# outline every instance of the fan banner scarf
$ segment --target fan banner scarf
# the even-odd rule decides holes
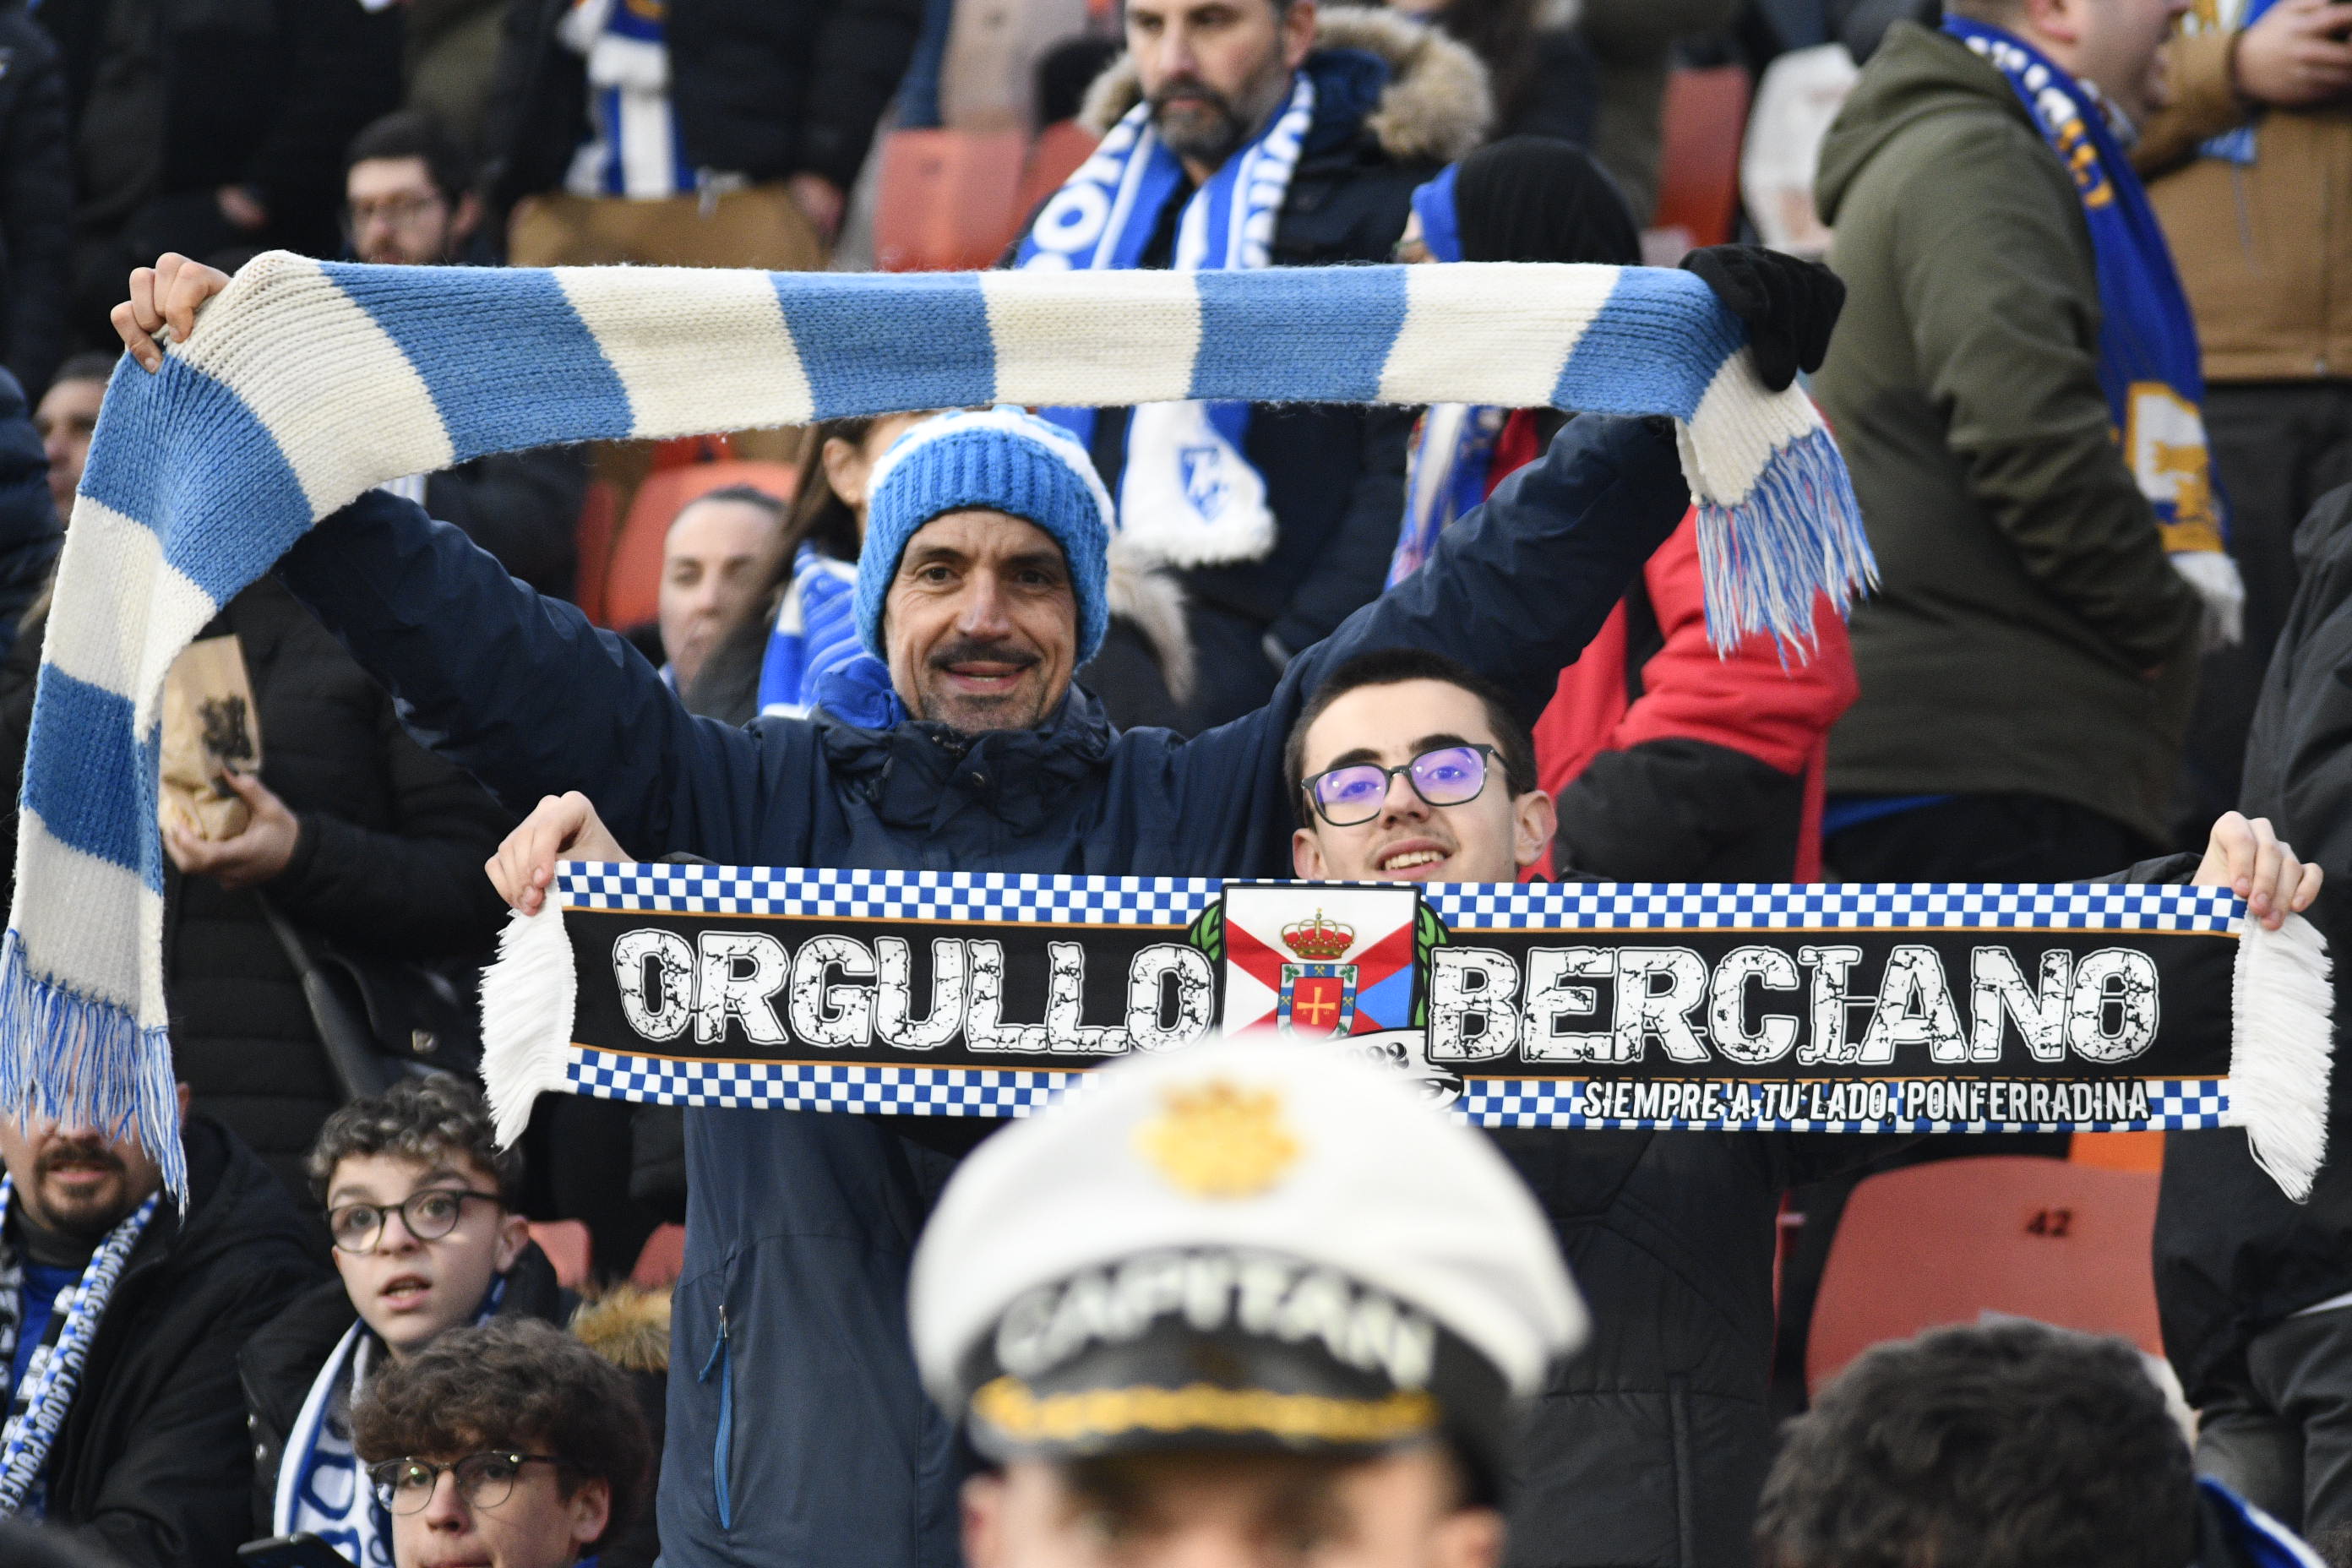
[[[2263,931],[2227,889],[2124,886],[1367,885],[565,864],[542,914],[513,917],[484,985],[485,1079],[502,1138],[518,1136],[542,1089],[654,1103],[992,1117],[1024,1115],[1098,1062],[1240,1031],[1293,1039],[1349,1038],[1470,1121],[1486,1126],[1871,1132],[2246,1128],[2256,1156],[2290,1195],[2305,1194],[2325,1147],[2332,999],[2324,942],[2305,921]]]
[[[989,405],[1125,406],[1171,401],[1549,404],[1598,413],[1671,416],[1698,512],[1712,636],[1727,649],[1755,632],[1806,642],[1818,594],[1842,612],[1874,573],[1856,504],[1836,447],[1801,392],[1768,392],[1755,375],[1743,325],[1689,272],[1634,268],[1500,265],[866,275],[612,267],[550,269],[371,267],[268,252],[249,262],[151,375],[125,358],[110,385],[72,510],[37,690],[21,793],[16,893],[0,959],[0,1105],[139,1136],[175,1195],[186,1191],[164,997],[163,844],[156,822],[160,705],[165,675],[190,638],[314,525],[372,487],[496,452],[586,440],[661,438],[883,413]]]

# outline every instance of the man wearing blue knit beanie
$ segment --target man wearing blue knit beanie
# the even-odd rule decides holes
[[[414,503],[376,489],[316,526],[283,557],[277,574],[397,700],[412,731],[517,807],[540,803],[490,866],[500,892],[526,913],[541,908],[557,858],[648,860],[682,853],[731,865],[1042,874],[1287,878],[1297,796],[1284,782],[1284,742],[1313,691],[1348,659],[1380,649],[1426,647],[1486,678],[1530,719],[1689,503],[1667,422],[1584,416],[1442,536],[1424,567],[1292,659],[1265,708],[1188,739],[1160,729],[1117,730],[1072,675],[1104,635],[1108,504],[1082,454],[1024,414],[949,415],[913,429],[877,463],[856,602],[867,656],[828,672],[808,718],[761,717],[740,728],[691,716],[647,662],[571,606],[542,599]],[[916,1237],[952,1166],[993,1121],[706,1106],[685,1111],[688,1216],[684,1267],[676,1290],[658,1530],[669,1568],[950,1568],[958,1562],[959,1453],[951,1424],[924,1395],[906,1332],[906,1276]],[[1759,336],[1801,341],[1798,363],[1818,363],[1836,303],[1805,263],[1758,254],[1774,286],[1726,300]],[[197,305],[228,280],[182,262],[146,277],[117,317],[142,366],[161,362],[148,333],[170,319],[186,342]],[[1087,1561],[1144,1561],[1121,1535]]]
[[[1102,642],[1108,625],[1107,552],[1114,513],[1087,452],[1062,429],[1016,408],[944,414],[909,429],[887,450],[868,477],[869,520],[858,565],[855,609],[863,645],[888,671],[891,701],[904,701],[903,712],[966,732],[1026,728],[1041,721]],[[874,719],[900,717],[878,700],[870,709]]]

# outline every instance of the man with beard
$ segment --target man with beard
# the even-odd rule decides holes
[[[176,1208],[162,1194],[159,1170],[138,1142],[30,1114],[0,1119],[0,1351],[8,1394],[5,1436],[0,1436],[0,1514],[47,1520],[126,1568],[227,1568],[247,1531],[253,1473],[236,1361],[245,1340],[320,1276],[301,1217],[264,1163],[216,1122],[185,1114],[188,1089],[180,1090],[189,1179],[188,1201]]]
[[[511,804],[548,797],[491,862],[499,893],[526,912],[541,908],[557,858],[652,858],[686,852],[727,864],[1000,873],[1260,877],[1283,874],[1295,819],[1279,766],[1284,739],[1307,692],[1348,656],[1381,647],[1426,645],[1498,681],[1533,712],[1688,505],[1670,421],[1584,416],[1443,538],[1429,564],[1294,663],[1265,709],[1187,742],[1166,730],[1115,730],[1072,673],[1100,647],[1107,624],[1110,503],[1083,449],[1059,426],[1011,408],[943,415],[908,430],[874,466],[854,604],[865,657],[826,672],[813,716],[732,725],[691,718],[649,665],[572,611],[531,595],[450,530],[377,490],[316,525],[281,561],[278,574],[403,704],[407,723]],[[986,1122],[707,1107],[685,1112],[688,1205],[684,1268],[676,1297],[659,1531],[670,1568],[941,1565],[957,1562],[955,1433],[922,1395],[903,1328],[907,1260],[939,1187]],[[1796,363],[1817,363],[1835,316],[1834,285],[1810,265],[1754,251],[1777,286],[1726,303],[1752,310],[1751,333],[1794,342]],[[196,310],[230,280],[177,257],[136,275],[116,322],[142,367],[162,363],[152,334],[169,322],[180,342],[204,330]]]
[[[1013,255],[1017,268],[1212,269],[1389,260],[1407,220],[1412,190],[1482,140],[1490,113],[1484,68],[1463,45],[1391,12],[1349,6],[1318,15],[1316,0],[1132,0],[1124,12],[1128,52],[1090,91],[1085,119],[1106,137],[1097,152],[1043,207]],[[1288,661],[1381,591],[1402,505],[1410,409],[1181,402],[1124,409],[1047,411],[1086,444],[1118,505],[1124,551],[1173,569],[1189,602],[1183,622],[1198,673],[1189,702],[1171,701],[1137,631],[1118,626],[1086,680],[1119,724],[1165,723],[1191,733],[1251,711],[1267,701]]]

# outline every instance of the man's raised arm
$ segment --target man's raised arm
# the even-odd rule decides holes
[[[1690,503],[1669,421],[1588,416],[1569,422],[1543,458],[1507,478],[1485,504],[1446,531],[1424,568],[1350,616],[1333,634],[1293,660],[1265,709],[1201,735],[1173,756],[1187,821],[1213,826],[1234,870],[1255,867],[1286,846],[1291,825],[1281,757],[1289,729],[1328,672],[1357,654],[1405,646],[1442,653],[1499,685],[1530,722],[1556,688],[1559,674],[1595,636],[1643,564],[1679,524]]]
[[[280,562],[277,574],[398,700],[404,721],[418,738],[473,774],[516,811],[527,811],[546,795],[582,791],[630,854],[648,859],[682,849],[724,860],[789,859],[805,822],[775,820],[766,803],[808,797],[772,783],[775,773],[805,766],[811,738],[803,725],[763,725],[756,734],[690,717],[647,663],[618,637],[594,627],[574,605],[541,597],[515,580],[460,532],[383,491],[372,491],[317,524]],[[131,274],[130,296],[111,315],[129,353],[151,372],[163,364],[162,331],[183,342],[198,330],[202,307],[231,282],[228,275],[173,254]]]

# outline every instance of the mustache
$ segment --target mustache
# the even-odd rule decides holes
[[[1149,102],[1155,114],[1165,109],[1169,102],[1179,97],[1201,100],[1229,119],[1234,118],[1232,105],[1226,98],[1196,78],[1187,76],[1172,79],[1149,96]]]
[[[995,663],[1025,668],[1039,662],[1039,656],[1031,651],[1005,642],[960,638],[940,646],[929,657],[928,662],[933,669],[944,669],[952,665],[970,662]]]
[[[44,1150],[37,1161],[37,1174],[46,1175],[62,1163],[95,1166],[120,1173],[126,1169],[124,1162],[100,1141],[90,1139],[58,1142]]]

